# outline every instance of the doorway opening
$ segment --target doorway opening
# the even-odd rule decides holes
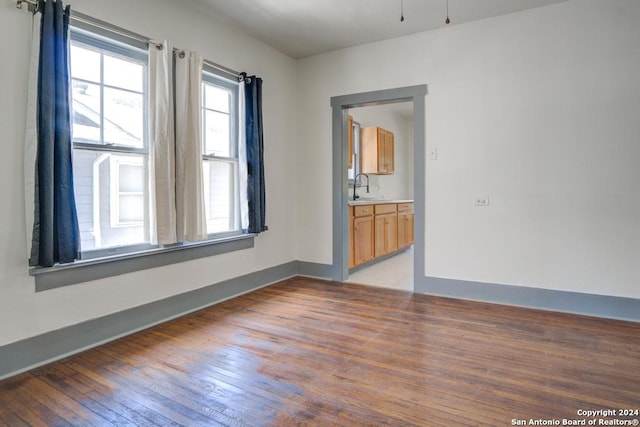
[[[348,109],[348,123],[352,125],[352,138],[348,143],[352,145],[352,156],[349,160],[348,178],[349,234],[349,276],[346,282],[403,290],[413,291],[413,184],[413,105],[409,101]],[[392,209],[394,213],[378,214]],[[381,170],[382,165],[387,170]]]
[[[333,252],[332,279],[342,282],[348,278],[348,165],[349,159],[348,142],[348,110],[361,107],[407,102],[411,102],[413,107],[413,187],[415,206],[415,240],[413,252],[413,283],[417,283],[417,278],[424,275],[424,263],[425,243],[424,239],[425,163],[425,97],[427,93],[427,85],[415,86],[345,95],[331,98],[332,113],[333,181]]]

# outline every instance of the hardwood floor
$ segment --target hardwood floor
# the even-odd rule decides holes
[[[425,426],[509,426],[524,420],[597,419],[576,414],[578,410],[617,409],[640,409],[640,324],[622,322],[419,295],[406,292],[301,278],[294,278],[0,382],[0,423],[10,426],[93,425],[177,425],[200,426],[218,425]]]

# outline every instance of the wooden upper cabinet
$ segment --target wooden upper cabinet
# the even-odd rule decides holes
[[[353,168],[353,164],[354,142],[354,130],[353,126],[354,120],[352,115],[348,115],[348,123],[347,130],[348,136],[347,140],[348,148],[348,168],[351,169]]]
[[[394,133],[379,127],[367,127],[362,129],[361,151],[362,165],[362,170],[365,173],[378,174],[394,174]]]

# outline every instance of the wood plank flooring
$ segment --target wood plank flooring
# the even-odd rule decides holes
[[[640,409],[640,324],[630,323],[419,295],[406,292],[303,278],[294,278],[0,382],[0,425],[15,426],[91,425],[106,426],[217,426],[303,425],[326,426],[507,426],[530,420],[597,419],[578,415],[577,410],[618,409]]]

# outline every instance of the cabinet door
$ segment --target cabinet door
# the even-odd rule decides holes
[[[385,247],[386,229],[385,225],[386,219],[385,220],[386,215],[375,215],[375,253],[374,251],[375,257],[383,256],[386,252]]]
[[[397,216],[394,212],[393,214],[384,214],[375,216],[375,256],[378,257],[394,251],[397,249]]]
[[[390,253],[398,249],[397,242],[397,219],[398,219],[396,214],[389,214],[385,216],[385,238],[385,249],[386,253]]]
[[[391,132],[381,128],[378,128],[378,172],[382,174],[390,174],[394,173],[394,134]]]
[[[408,216],[407,223],[407,237],[408,245],[412,245],[415,241],[414,232],[414,219],[415,217],[413,212],[412,212],[407,215]]]
[[[385,162],[385,172],[389,174],[394,174],[394,134],[391,132],[385,131],[385,148],[384,152]]]
[[[398,248],[402,248],[408,245],[407,240],[407,219],[408,213],[398,213]]]
[[[402,248],[409,245],[408,240],[408,213],[398,213],[398,248]]]
[[[373,216],[369,216],[365,217],[359,217],[354,219],[354,248],[355,266],[370,261],[374,256],[374,243],[373,239],[374,233],[374,227]]]
[[[414,243],[414,214],[411,212],[403,212],[398,214],[398,248],[402,248],[410,245]]]
[[[361,136],[359,157],[361,162],[360,165],[363,173],[375,174],[379,173],[378,148],[377,127],[366,127],[361,129]]]
[[[386,153],[386,132],[384,129],[378,128],[377,133],[377,150],[378,172],[381,173],[386,173],[387,169],[387,161],[385,153]]]

